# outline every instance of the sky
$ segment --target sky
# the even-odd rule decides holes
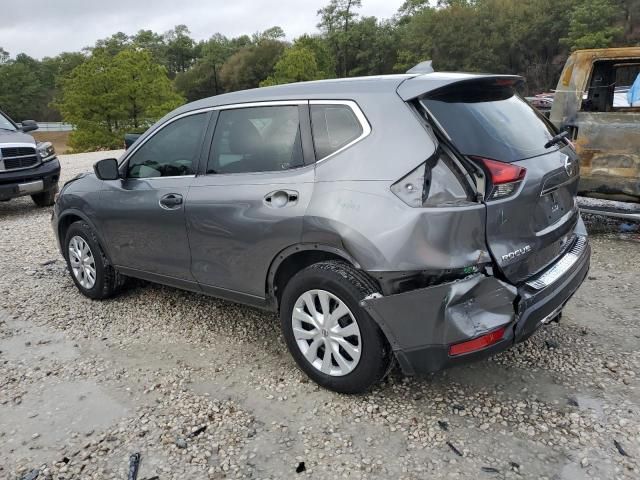
[[[282,27],[290,40],[304,33],[315,32],[318,21],[317,10],[328,4],[329,0],[118,0],[29,0],[25,2],[3,0],[9,3],[2,8],[2,21],[0,25],[0,45],[14,57],[21,52],[39,59],[46,56],[54,56],[64,51],[77,51],[119,31],[132,34],[141,29],[148,29],[162,33],[179,24],[186,24],[196,40],[207,39],[214,33],[219,32],[229,37],[261,31],[275,25]],[[363,0],[360,15],[388,18],[394,15],[404,0]]]

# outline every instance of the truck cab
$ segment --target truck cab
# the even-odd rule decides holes
[[[573,52],[566,63],[557,86],[550,119],[557,128],[568,130],[581,159],[581,175],[579,193],[588,196],[603,196],[618,200],[640,202],[640,103],[629,102],[628,91],[640,75],[640,47],[582,50]]]
[[[60,165],[53,145],[49,142],[38,142],[28,133],[38,128],[37,123],[31,120],[24,120],[20,126],[0,110],[0,201],[8,201],[14,198],[24,196],[30,196],[36,205],[41,207],[53,205],[58,188],[60,173]]]

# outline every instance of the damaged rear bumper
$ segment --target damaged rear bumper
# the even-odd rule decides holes
[[[506,349],[527,338],[543,324],[558,314],[585,279],[589,268],[590,250],[588,242],[576,262],[553,284],[538,291],[526,285],[517,287],[491,276],[478,275],[462,280],[388,296],[375,296],[364,299],[362,305],[382,329],[390,343],[405,374],[410,375],[435,372],[453,366],[481,359]],[[501,340],[485,348],[471,353],[449,356],[449,346],[483,336],[502,327],[507,327]]]

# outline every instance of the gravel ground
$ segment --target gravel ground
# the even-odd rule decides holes
[[[126,479],[130,454],[141,453],[140,479],[265,478],[536,478],[559,479],[598,478],[640,478],[639,313],[640,238],[616,235],[592,237],[592,268],[587,281],[567,307],[562,321],[543,329],[530,340],[487,361],[422,378],[405,378],[396,370],[375,390],[364,396],[343,396],[319,389],[298,370],[286,350],[274,315],[203,296],[139,282],[111,301],[95,302],[82,297],[75,289],[57,250],[49,222],[50,209],[38,209],[26,198],[0,204],[0,468],[0,479]],[[62,157],[63,177],[68,179],[109,152]]]

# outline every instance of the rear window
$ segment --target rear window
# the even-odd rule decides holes
[[[318,161],[334,153],[355,140],[364,132],[360,123],[351,108],[345,105],[311,105],[311,117],[314,145]]]
[[[474,155],[506,162],[512,162],[540,155],[555,150],[556,146],[545,150],[544,146],[555,134],[552,126],[523,99],[510,87],[458,87],[454,89],[447,89],[422,100],[423,104],[442,126],[460,152],[466,155]]]

